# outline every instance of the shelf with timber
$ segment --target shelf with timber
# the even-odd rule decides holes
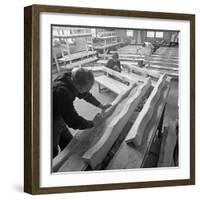
[[[63,34],[62,35],[54,34],[53,37],[55,39],[59,39],[60,43],[56,46],[53,46],[52,49],[53,58],[55,62],[53,63],[52,64],[52,69],[54,65],[56,65],[57,73],[59,73],[64,70],[70,70],[75,67],[84,65],[85,64],[96,61],[97,59],[96,55],[96,51],[94,51],[92,41],[92,34],[91,33],[83,32],[83,33]],[[71,49],[68,39],[73,38],[78,41],[75,42],[76,50],[78,52],[71,53],[70,47]],[[83,38],[81,41],[75,38]],[[90,37],[91,41],[87,41]],[[62,40],[64,40],[64,44],[63,42]]]
[[[120,46],[123,42],[122,43],[119,36],[118,36],[113,32],[114,33],[103,34],[103,31],[101,35],[101,37],[97,37],[95,38],[98,42],[94,43],[96,42],[93,43],[93,48],[98,51],[104,51],[103,52],[102,54],[99,52],[99,57],[101,57],[105,59],[106,54],[109,49],[116,46],[116,47],[120,47]]]

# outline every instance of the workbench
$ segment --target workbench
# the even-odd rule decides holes
[[[77,132],[76,134],[68,146],[56,157],[52,160],[53,172],[66,172],[77,171],[111,169],[130,169],[143,167],[151,146],[152,142],[158,131],[161,132],[165,109],[164,110],[169,89],[169,85],[165,76],[161,76],[154,88],[149,77],[142,83],[131,83],[127,88],[127,90],[122,91],[113,102],[111,108],[103,114],[103,118],[97,124],[94,128]],[[138,129],[138,132],[135,132],[136,136],[132,136],[132,130],[135,126],[140,127],[140,119],[142,119],[142,116],[146,116],[145,112],[154,113],[152,118],[150,114],[146,114],[151,118],[145,119],[146,121],[141,120],[146,126],[145,131],[144,130],[141,136],[140,132],[143,130]],[[132,146],[132,140],[136,144]]]

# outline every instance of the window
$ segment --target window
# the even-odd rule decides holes
[[[126,33],[127,37],[133,37],[133,30],[127,30]]]
[[[154,31],[147,31],[147,37],[149,37],[154,38]]]
[[[163,38],[163,32],[156,32],[156,38]]]

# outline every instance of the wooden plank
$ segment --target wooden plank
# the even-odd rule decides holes
[[[54,158],[52,162],[53,170],[55,172],[59,170],[59,169],[68,158],[81,146],[81,143],[84,143],[85,139],[87,142],[88,137],[92,137],[90,135],[94,136],[93,132],[94,133],[98,136],[98,132],[99,124],[103,123],[114,111],[119,103],[128,96],[132,89],[133,90],[136,86],[136,84],[134,83],[129,86],[127,90],[118,95],[112,103],[110,108],[103,113],[102,114],[102,122],[100,122],[97,124],[91,129],[84,130],[82,131],[78,131],[75,136],[71,141],[67,147]],[[94,119],[95,121],[95,118]]]
[[[141,68],[136,65],[135,66],[132,62],[122,61],[121,60],[121,64],[124,66],[128,68],[135,73],[141,75],[145,77],[149,76],[154,78],[157,79],[160,77],[160,73],[156,72],[154,72],[151,70],[149,70],[145,68]],[[104,64],[104,66],[107,62],[107,60],[98,60],[97,63],[102,64]]]
[[[58,172],[67,172],[78,171],[82,171],[86,169],[87,168],[87,164],[83,161],[79,155],[74,154],[74,155],[69,157],[58,170]]]
[[[160,120],[166,101],[169,90],[169,85],[165,85],[165,86],[162,91],[162,94],[154,109],[154,114],[147,124],[143,137],[142,142],[140,146],[138,146],[127,144],[125,140],[123,142],[117,152],[113,158],[110,162],[106,169],[112,170],[115,169],[126,169],[141,168],[146,155],[147,155],[148,151],[157,131]]]
[[[88,149],[96,143],[101,136],[102,133],[101,132],[102,128],[105,128],[103,119],[108,118],[112,119],[112,115],[114,110],[115,112],[115,108],[112,107],[110,110],[105,113],[104,112],[103,118],[98,124],[95,129],[90,129],[85,131],[79,132],[79,133],[75,135],[76,140],[78,141],[76,147],[73,151],[71,151],[68,158],[64,160],[63,164],[62,165],[58,170],[59,171],[69,171],[72,169],[79,171],[83,170],[87,167],[87,163],[84,163],[81,157]],[[120,101],[119,100],[125,101],[126,99],[122,99],[122,96],[119,99],[118,97],[118,102]],[[123,98],[125,98],[125,96],[123,96]],[[126,95],[128,95],[127,92]],[[94,121],[96,121],[95,118]],[[119,103],[120,104],[121,104],[121,102]]]
[[[153,64],[155,64],[160,63],[160,64],[165,66],[166,65],[178,68],[179,64],[177,59],[177,61],[169,60],[170,59],[165,60],[161,59],[156,59],[151,57],[150,59],[150,63]]]
[[[140,113],[137,118],[133,126],[129,132],[126,138],[126,142],[129,144],[130,143],[134,143],[134,145],[138,146],[141,144],[143,136],[144,133],[147,125],[150,119],[152,118],[154,109],[155,106],[160,97],[161,93],[166,81],[166,75],[162,75],[158,81],[156,85],[148,99],[145,105]]]
[[[161,75],[165,73],[167,75],[174,78],[178,78],[178,68],[176,71],[176,68],[164,67],[157,65],[152,65],[149,67],[145,68],[141,68],[137,66],[137,65],[132,62],[125,61],[121,61],[121,63],[122,65],[130,70],[135,73],[141,75],[145,77],[149,76],[153,78],[158,79],[160,76]],[[98,60],[97,63],[106,65],[105,64],[107,63],[107,60]]]
[[[129,76],[126,74],[122,72],[121,73],[108,68],[109,67],[102,66],[102,71],[107,73],[108,74],[116,77],[123,81],[128,81],[126,82],[132,83],[137,82],[130,76]]]
[[[66,66],[61,66],[61,70],[65,69],[69,69],[67,70],[72,69],[75,67],[77,67],[88,63],[96,61],[98,59],[95,57],[90,57],[92,58],[88,58],[80,61],[75,62],[71,64],[67,64]]]
[[[99,84],[102,85],[107,88],[111,91],[117,94],[119,94],[128,89],[128,86],[118,81],[108,77],[109,76],[102,75],[101,76],[95,77],[95,81]]]
[[[164,66],[169,69],[172,68],[174,68],[176,71],[178,67],[178,61],[176,62],[172,60],[169,60],[155,59],[151,57],[150,60],[150,62],[151,66],[156,65],[156,64],[160,66]],[[138,61],[144,60],[144,57],[131,58],[129,57],[119,56],[119,60],[122,61],[130,61],[132,65],[133,63],[134,65],[138,66]],[[110,59],[112,57],[109,55],[105,55],[106,58]]]
[[[86,69],[91,70],[94,72],[103,72],[103,70],[104,66],[91,66],[87,67],[83,67]]]
[[[112,36],[108,36],[98,37],[95,38],[105,40],[107,39],[118,38],[118,36],[116,35],[110,35]]]
[[[122,50],[118,49],[117,51],[110,51],[110,53],[118,53],[122,55],[130,55],[130,57],[145,57],[142,55],[138,54],[134,51],[130,50]],[[178,60],[179,57],[178,56],[168,55],[164,54],[166,55],[160,54],[155,53],[151,55],[152,58],[156,58],[167,59],[174,60]]]
[[[131,71],[137,74],[140,74],[146,77],[150,76],[151,77],[156,78],[154,79],[159,79],[160,75],[158,72],[155,72],[146,68],[141,68],[130,63],[126,62],[121,62],[124,66],[128,67]]]
[[[136,83],[136,82],[140,83],[140,82],[142,83],[147,80],[146,79],[145,77],[134,73],[130,73],[122,71],[121,73],[118,72],[110,69],[102,65],[102,66],[100,65],[96,65],[98,66],[86,67],[83,68],[87,68],[88,70],[92,70],[94,72],[103,72],[101,73],[107,72],[109,74],[117,77],[123,81],[126,81],[130,83]],[[156,81],[152,80],[152,85],[155,86]]]
[[[180,70],[178,68],[168,67],[163,66],[154,64],[152,64],[147,68],[151,68],[161,70],[167,70],[177,72]]]
[[[124,52],[125,53],[116,51],[110,51],[111,54],[116,53],[117,53],[119,54],[119,58],[127,58],[131,59],[131,57],[133,61],[139,59],[144,59],[145,56],[143,55],[133,53],[131,54],[132,53],[127,54]],[[164,58],[161,54],[161,56],[153,55],[155,54],[151,55],[151,60],[156,61],[158,61],[169,62],[169,61],[174,63],[178,63],[178,56],[177,58],[173,58],[164,56]],[[109,58],[113,56],[108,54],[105,56]]]
[[[168,131],[164,131],[163,139],[162,140],[160,154],[158,163],[158,167],[166,167],[175,166],[175,164],[173,158],[174,149],[176,144],[177,137],[176,132],[176,127],[175,122],[170,121]]]
[[[124,105],[120,113],[114,118],[112,120],[106,127],[106,129],[102,136],[95,145],[86,152],[82,157],[93,169],[97,167],[97,165],[101,163],[105,157],[111,147],[123,129],[132,114],[137,107],[139,103],[144,96],[151,85],[151,83],[150,79],[147,79],[147,81],[139,87],[136,93],[131,97],[128,100]]]
[[[170,77],[173,78],[178,79],[179,75],[179,74],[178,70],[177,72],[172,71],[170,72],[169,70],[161,69],[154,69],[156,68],[152,69],[150,69],[146,68],[149,70],[153,73],[156,73],[161,75],[165,74]]]

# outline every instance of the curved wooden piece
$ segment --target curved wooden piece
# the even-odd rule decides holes
[[[112,103],[110,108],[103,113],[102,114],[102,119],[99,121],[98,122],[95,127],[81,131],[78,131],[74,137],[64,150],[58,154],[52,161],[53,171],[54,172],[58,171],[58,170],[63,164],[73,153],[78,147],[79,146],[81,141],[85,140],[86,135],[88,138],[90,134],[95,133],[99,131],[99,126],[112,114],[119,103],[129,95],[131,91],[136,85],[135,82],[128,87],[128,89],[116,97],[115,99]],[[98,118],[97,115],[99,115],[98,113],[94,118],[93,120],[96,122]]]
[[[130,97],[118,115],[112,119],[111,123],[106,127],[105,131],[102,136],[95,145],[90,148],[82,157],[93,169],[97,167],[96,166],[102,162],[111,147],[123,129],[132,114],[137,107],[141,100],[144,96],[151,85],[151,83],[150,79],[147,79],[145,83],[140,86],[134,95]]]
[[[165,85],[162,90],[161,95],[159,100],[154,108],[153,115],[149,121],[144,132],[141,145],[139,146],[128,145],[125,140],[123,141],[118,150],[111,161],[109,163],[106,169],[110,170],[123,169],[128,169],[139,168],[143,167],[143,164],[145,160],[145,158],[149,151],[152,143],[155,137],[155,135],[159,126],[162,114],[164,111],[164,109],[169,91],[169,85]]]
[[[150,76],[154,78],[159,79],[160,76],[159,73],[153,72],[152,71],[145,68],[141,68],[136,66],[132,64],[126,63],[124,63],[129,69],[136,73],[138,73],[145,76]]]
[[[158,81],[156,85],[148,99],[142,110],[138,116],[133,126],[129,132],[126,138],[126,143],[133,143],[137,146],[139,146],[141,144],[144,132],[149,121],[153,115],[154,108],[159,99],[163,88],[166,82],[166,75],[162,75]]]

